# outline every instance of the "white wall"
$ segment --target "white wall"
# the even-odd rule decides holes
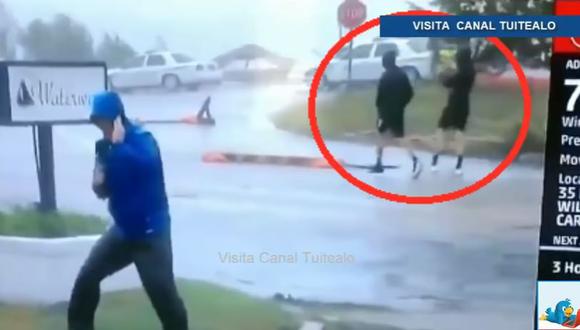
[[[21,304],[34,304],[47,305],[64,301],[68,301],[74,282],[80,268],[98,237],[93,236],[57,239],[34,239],[0,236],[0,261],[2,269],[0,273],[0,303]],[[105,280],[102,287],[103,291],[113,291],[139,287],[141,282],[133,265]]]

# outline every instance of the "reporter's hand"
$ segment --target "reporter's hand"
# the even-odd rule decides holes
[[[121,116],[119,116],[115,119],[114,124],[112,136],[112,143],[116,144],[125,142],[124,141],[125,135],[126,133],[125,128],[122,122]]]

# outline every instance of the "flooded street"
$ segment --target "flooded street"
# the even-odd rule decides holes
[[[508,310],[519,315],[531,315],[536,264],[537,236],[540,208],[541,170],[515,164],[494,183],[469,197],[449,203],[425,206],[401,205],[373,198],[350,185],[332,170],[232,164],[208,164],[201,162],[202,154],[211,151],[229,151],[265,154],[319,156],[312,139],[275,130],[268,120],[270,114],[302,94],[291,85],[252,88],[227,85],[211,92],[214,99],[212,111],[217,121],[216,128],[179,125],[153,125],[149,127],[156,135],[161,145],[165,163],[167,187],[172,208],[176,273],[180,277],[205,280],[236,288],[255,295],[269,297],[277,293],[314,301],[378,305],[407,313],[465,313],[500,317]],[[89,188],[92,163],[93,141],[99,136],[93,127],[67,126],[55,128],[55,139],[58,199],[61,209],[106,214],[106,206],[94,198]],[[408,178],[404,154],[394,149],[389,155],[401,168],[378,176],[357,172],[361,179],[379,187],[414,194],[424,194],[459,188],[471,181],[477,180],[497,164],[491,161],[471,159],[466,162],[465,175],[462,179],[443,172],[436,175],[426,172],[418,182]],[[0,191],[2,206],[30,202],[36,199],[36,182],[31,164],[32,155],[29,130],[21,128],[1,128],[0,144],[13,155],[12,161],[0,165],[0,182],[14,188]],[[165,119],[179,118],[193,114],[210,91],[199,92],[133,94],[125,95],[129,116]],[[329,146],[344,158],[361,161],[372,156],[372,148],[330,141]],[[347,256],[340,262],[328,262],[328,256]],[[128,280],[120,286],[137,286],[140,282]],[[317,263],[307,258],[308,254],[320,256]],[[78,253],[79,264],[85,255]],[[74,274],[76,269],[61,269]]]

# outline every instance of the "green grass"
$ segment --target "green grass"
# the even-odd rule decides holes
[[[181,281],[177,284],[187,309],[191,330],[289,330],[298,329],[300,323],[290,314],[282,310],[279,305],[269,300],[256,299],[239,292],[203,282]],[[162,328],[142,288],[103,294],[96,317],[96,330],[113,330],[124,329],[157,330]],[[0,329],[23,330],[43,330],[66,329],[66,303],[46,308],[32,308],[9,306],[0,306]]]
[[[0,212],[0,235],[5,236],[12,236],[42,238],[55,238],[86,235],[94,235],[99,234],[105,231],[107,224],[103,219],[97,217],[70,213],[62,213],[58,212],[52,213],[40,213],[35,210],[26,208],[17,208],[9,212]]]
[[[523,113],[523,99],[519,89],[491,89],[478,86],[473,90],[471,115],[467,132],[469,139],[468,149],[479,149],[486,152],[490,150],[504,152],[511,148],[521,124]],[[367,133],[374,130],[376,119],[376,110],[374,106],[375,88],[349,90],[332,94],[319,93],[317,108],[318,124],[325,138],[344,138],[345,133]],[[406,129],[409,135],[416,135],[428,141],[435,131],[438,120],[447,98],[447,91],[436,84],[424,83],[417,86],[415,96],[406,113]],[[527,141],[522,151],[533,152],[542,152],[544,147],[548,96],[547,90],[535,90],[533,94],[533,104],[532,119]],[[278,128],[298,133],[310,135],[306,101],[300,103],[296,103],[276,114],[272,119]]]

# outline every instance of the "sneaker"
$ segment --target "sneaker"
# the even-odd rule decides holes
[[[413,179],[418,179],[422,171],[423,167],[422,163],[417,159],[416,158],[413,162],[413,168],[412,175]]]
[[[432,172],[434,173],[439,171],[439,170],[438,166],[431,166],[431,172]]]
[[[378,164],[371,168],[369,172],[372,173],[379,174],[384,172],[384,169],[382,165]]]
[[[456,168],[455,171],[455,175],[459,176],[463,175],[463,172],[461,168]]]

